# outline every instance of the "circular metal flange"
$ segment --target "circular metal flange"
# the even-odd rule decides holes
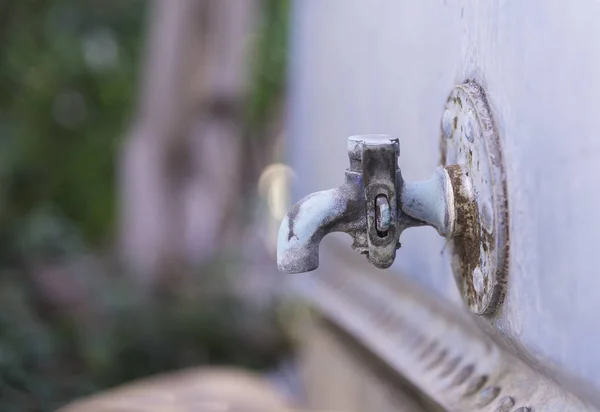
[[[469,81],[455,87],[448,98],[442,120],[442,136],[441,141],[442,163],[453,177],[457,223],[462,226],[460,233],[450,239],[449,249],[452,256],[452,268],[464,301],[472,311],[480,315],[490,315],[495,312],[503,300],[506,284],[506,266],[508,254],[508,220],[505,182],[498,134],[486,96],[482,87],[475,82]]]

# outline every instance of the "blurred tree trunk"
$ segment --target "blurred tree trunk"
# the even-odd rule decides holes
[[[151,288],[173,274],[183,274],[186,268],[209,258],[219,247],[240,191],[242,154],[241,104],[246,84],[246,55],[257,12],[258,0],[231,1],[209,0],[155,0],[152,5],[143,78],[141,83],[137,113],[123,148],[121,162],[121,244],[124,260],[141,283]]]

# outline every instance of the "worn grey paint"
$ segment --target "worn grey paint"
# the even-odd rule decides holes
[[[292,46],[289,155],[299,177],[294,197],[342,184],[342,170],[347,167],[346,136],[365,133],[389,133],[401,139],[400,165],[406,180],[425,180],[438,164],[440,125],[445,100],[453,85],[473,77],[485,85],[500,128],[507,178],[511,239],[509,285],[503,308],[492,322],[494,331],[518,353],[600,390],[600,275],[597,264],[600,253],[600,219],[596,218],[600,201],[600,77],[600,0],[517,1],[297,0],[294,8]],[[463,305],[450,270],[448,255],[441,254],[445,243],[432,228],[419,228],[406,231],[393,269],[420,282],[447,299]],[[335,259],[322,250],[321,259]]]

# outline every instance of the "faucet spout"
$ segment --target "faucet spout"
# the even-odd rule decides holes
[[[311,271],[317,269],[319,265],[319,245],[323,237],[329,233],[338,231],[347,232],[354,238],[353,248],[363,253],[367,250],[365,209],[360,176],[347,170],[345,184],[339,187],[310,194],[298,202],[290,211],[283,220],[279,229],[277,247],[277,261],[279,270],[285,273],[299,273]]]
[[[282,221],[278,235],[277,260],[279,270],[285,273],[298,273],[316,270],[319,265],[319,245],[323,237],[331,232],[341,231],[350,234],[354,241],[352,247],[365,256],[374,266],[384,269],[392,265],[396,256],[396,251],[400,246],[399,237],[404,230],[411,227],[428,225],[435,227],[440,235],[450,237],[454,235],[455,225],[454,191],[449,173],[451,170],[456,181],[462,177],[461,168],[449,169],[439,168],[431,179],[421,182],[404,182],[398,165],[399,149],[398,139],[385,135],[363,135],[349,137],[347,147],[350,164],[344,184],[334,189],[317,192],[306,197],[296,204]]]

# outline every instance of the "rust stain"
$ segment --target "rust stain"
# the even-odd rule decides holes
[[[483,232],[478,211],[476,200],[468,194],[464,187],[463,180],[463,170],[458,164],[446,167],[454,190],[454,204],[456,212],[456,232],[453,242],[455,253],[459,260],[460,268],[458,283],[463,289],[463,295],[466,299],[469,306],[479,306],[482,298],[477,295],[473,281],[473,272],[477,267],[481,265],[482,258],[481,253],[481,247],[482,243],[486,243],[483,250],[487,250],[490,246],[491,235],[483,236]]]
[[[440,158],[439,163],[441,166],[445,166],[447,161],[446,153],[447,151],[447,140],[444,135],[443,130],[441,133],[441,137],[439,146],[440,152]]]

